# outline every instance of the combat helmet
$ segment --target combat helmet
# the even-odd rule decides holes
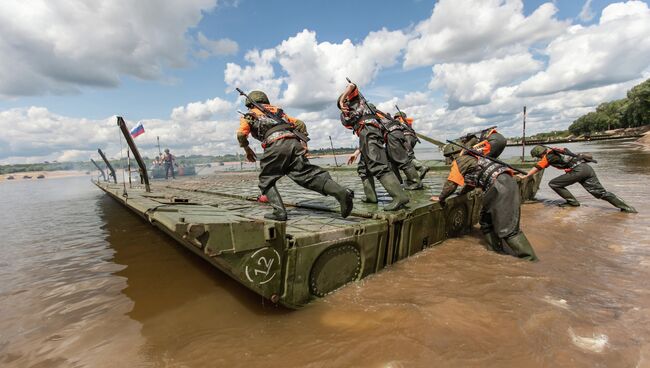
[[[547,149],[542,146],[538,145],[531,149],[530,153],[532,157],[541,158],[546,150]]]
[[[404,113],[402,112],[398,112],[394,114],[393,118],[396,119],[400,118],[400,117],[405,120],[407,117],[408,116]]]
[[[442,149],[443,154],[445,157],[449,157],[460,152],[462,148],[458,146],[450,143],[449,143],[445,145],[444,145]]]
[[[248,95],[248,97],[245,102],[245,106],[250,109],[253,105],[251,101],[251,100],[256,103],[261,104],[270,104],[269,100],[267,96],[264,92],[256,90],[255,91],[251,91]]]

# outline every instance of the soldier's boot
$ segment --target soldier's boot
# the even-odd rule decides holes
[[[563,198],[567,202],[559,204],[560,207],[579,207],[580,205],[579,201],[572,195],[570,191],[565,188],[560,188],[552,187],[552,188],[559,196]]]
[[[486,248],[491,251],[495,251],[494,252],[503,254],[505,252],[502,245],[502,239],[498,237],[498,236],[495,232],[491,231],[489,232],[485,232],[484,234],[487,244]]]
[[[278,221],[287,221],[287,213],[281,197],[275,186],[266,191],[266,196],[268,199],[268,203],[273,207],[273,212],[265,214],[264,217],[265,218]]]
[[[396,176],[392,172],[384,175],[379,179],[382,185],[393,199],[388,205],[384,207],[384,211],[395,211],[400,209],[404,207],[409,201],[409,197],[401,186]]]
[[[505,241],[509,248],[514,252],[516,257],[534,262],[539,260],[536,255],[531,244],[529,242],[524,233],[520,231],[520,232],[515,235],[505,239]]]
[[[325,183],[323,189],[324,193],[331,196],[335,197],[338,201],[340,205],[341,215],[344,219],[349,216],[353,208],[353,204],[354,192],[348,189],[343,187],[332,179],[328,179]]]
[[[614,206],[618,208],[623,212],[630,213],[637,213],[636,209],[626,203],[621,199],[614,194],[612,193],[607,193],[606,195],[601,198]]]
[[[406,186],[405,189],[408,190],[416,190],[423,189],[423,186],[421,182],[420,176],[414,165],[410,164],[404,171],[405,174],[407,178],[407,182],[411,182],[412,184]]]
[[[373,178],[363,178],[362,181],[365,197],[362,201],[366,203],[374,203],[374,204],[378,203],[378,200],[375,188],[375,183]]]
[[[415,159],[412,160],[412,161],[415,167],[419,174],[420,179],[423,180],[430,169],[429,167],[422,164],[419,160]]]

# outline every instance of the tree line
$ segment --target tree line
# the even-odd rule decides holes
[[[575,120],[568,128],[571,133],[575,135],[584,135],[614,129],[639,127],[645,125],[650,124],[650,78],[627,92],[626,98],[603,103],[598,106],[596,110],[588,113]]]

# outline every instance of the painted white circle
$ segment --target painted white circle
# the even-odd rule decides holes
[[[251,283],[261,285],[268,283],[275,277],[277,272],[274,270],[280,263],[280,255],[276,250],[270,247],[265,247],[254,252],[250,257],[245,268],[246,277]]]

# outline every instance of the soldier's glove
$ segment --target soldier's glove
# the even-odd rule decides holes
[[[255,152],[248,146],[245,147],[246,157],[249,162],[256,162],[257,157],[256,156]]]

